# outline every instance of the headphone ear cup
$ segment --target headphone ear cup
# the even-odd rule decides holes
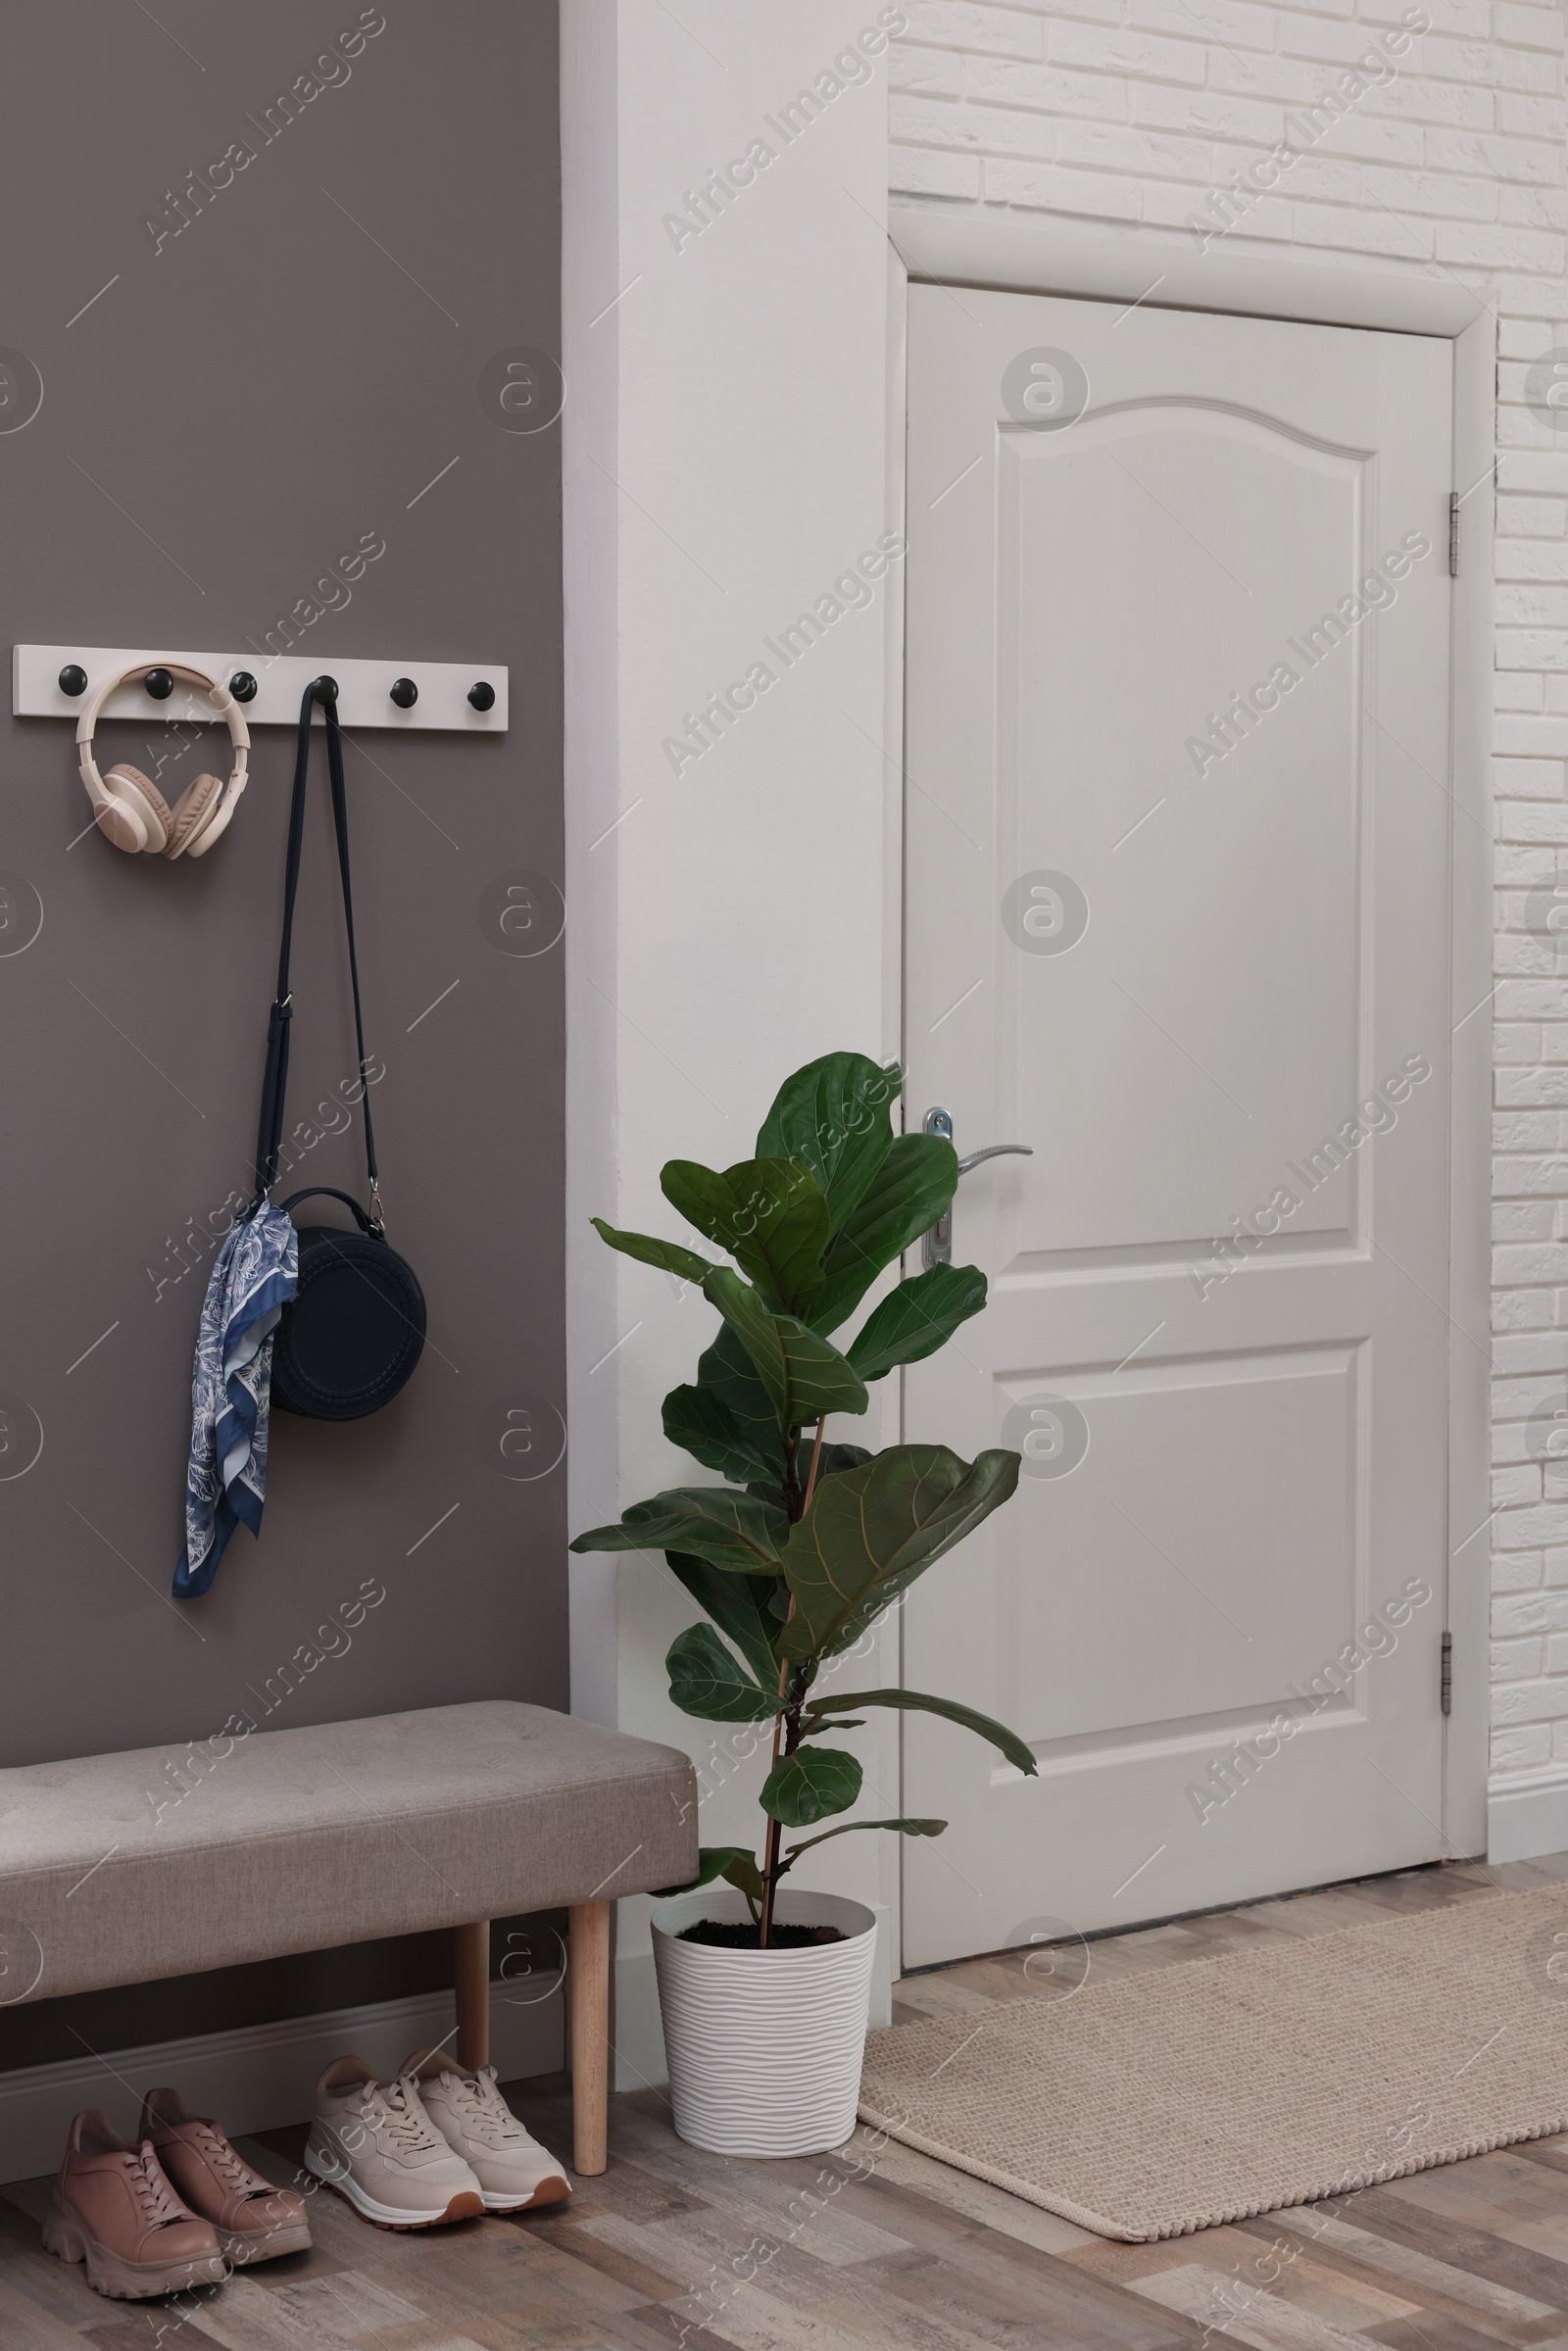
[[[195,847],[196,840],[223,789],[220,780],[208,772],[197,776],[175,803],[168,829],[168,838],[162,852],[166,858],[172,859]]]
[[[171,811],[155,785],[141,771],[126,763],[117,763],[105,773],[102,780],[111,804],[97,811],[98,828],[119,848],[162,852],[172,822]]]
[[[204,857],[227,829],[237,806],[239,794],[229,796],[225,785],[220,788],[220,794],[211,813],[188,843],[184,854],[192,857]]]
[[[143,820],[131,810],[125,802],[112,798],[97,807],[94,820],[101,833],[119,850],[132,854],[146,850],[148,846],[147,828]]]

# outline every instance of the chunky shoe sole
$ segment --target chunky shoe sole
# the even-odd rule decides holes
[[[70,2264],[85,2263],[87,2280],[92,2289],[109,2298],[131,2299],[152,2298],[203,2284],[222,2282],[230,2273],[220,2253],[158,2264],[140,2264],[128,2261],[95,2239],[77,2215],[67,2205],[55,2189],[42,2229],[43,2250]]]
[[[481,2195],[471,2190],[461,2190],[441,2209],[419,2213],[384,2205],[373,2198],[345,2170],[329,2170],[308,2145],[304,2157],[305,2168],[343,2197],[364,2218],[380,2228],[397,2230],[422,2229],[483,2215],[484,2207]]]
[[[313,2241],[308,2221],[302,2219],[299,2223],[248,2231],[230,2230],[213,2223],[221,2254],[236,2268],[242,2268],[284,2255],[311,2249]]]

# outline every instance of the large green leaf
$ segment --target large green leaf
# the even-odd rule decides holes
[[[893,1143],[891,1109],[903,1083],[896,1062],[884,1069],[863,1054],[837,1052],[810,1063],[785,1081],[757,1138],[758,1154],[787,1158],[808,1168],[828,1201],[830,1235],[837,1236],[865,1193]]]
[[[906,1281],[880,1301],[847,1351],[847,1358],[865,1382],[876,1381],[898,1366],[918,1361],[936,1351],[962,1322],[983,1309],[987,1292],[986,1276],[975,1267],[938,1264]]]
[[[701,1719],[725,1722],[751,1722],[766,1720],[779,1710],[777,1688],[766,1689],[746,1672],[710,1624],[697,1624],[678,1635],[666,1653],[670,1699],[681,1711]]]
[[[869,1401],[863,1382],[831,1345],[791,1315],[772,1312],[759,1293],[725,1267],[710,1271],[703,1289],[741,1342],[768,1395],[781,1432],[804,1425],[829,1412],[860,1413]]]
[[[748,1848],[736,1846],[700,1847],[698,1875],[683,1885],[656,1890],[656,1898],[663,1898],[700,1888],[720,1878],[738,1886],[755,1903],[762,1899],[762,1885],[755,1856]]]
[[[661,1184],[666,1200],[696,1228],[730,1252],[745,1271],[780,1307],[803,1313],[823,1288],[820,1260],[829,1240],[828,1204],[809,1170],[783,1157],[760,1157],[717,1172],[695,1162],[672,1160],[662,1169]]]
[[[904,1135],[895,1139],[860,1200],[831,1246],[824,1261],[824,1288],[809,1311],[812,1330],[827,1332],[836,1328],[861,1299],[879,1273],[938,1219],[950,1203],[958,1179],[957,1157],[951,1143],[936,1136]]]
[[[805,1727],[810,1737],[828,1726],[828,1717],[851,1714],[863,1707],[879,1706],[927,1712],[944,1718],[972,1731],[995,1745],[1024,1776],[1037,1776],[1038,1766],[1033,1752],[1021,1739],[996,1720],[950,1700],[902,1689],[888,1689],[840,1694],[815,1700],[805,1710]]]
[[[858,1796],[863,1775],[858,1759],[839,1750],[803,1745],[776,1765],[762,1786],[760,1800],[765,1812],[788,1827],[804,1827],[847,1809]]]
[[[787,1611],[788,1593],[782,1578],[739,1575],[688,1553],[666,1549],[665,1561],[673,1575],[740,1651],[763,1688],[777,1687],[779,1659],[773,1644]],[[783,1606],[774,1607],[775,1594],[782,1598]]]
[[[662,1422],[665,1437],[704,1464],[739,1486],[759,1480],[772,1487],[781,1471],[776,1423],[764,1390],[756,1382],[765,1416],[763,1427],[766,1445],[754,1444],[731,1406],[713,1386],[689,1385],[676,1388],[663,1399]],[[748,1373],[756,1377],[742,1349]]]
[[[702,1392],[713,1394],[728,1411],[740,1432],[743,1446],[759,1460],[766,1483],[782,1487],[785,1474],[785,1447],[772,1400],[738,1334],[725,1322],[713,1342],[698,1359],[698,1386]]]
[[[614,1229],[599,1216],[589,1220],[609,1246],[634,1258],[674,1274],[689,1282],[701,1284],[710,1269],[710,1262],[683,1246],[652,1237]]]
[[[725,1488],[691,1487],[666,1491],[626,1510],[620,1522],[581,1534],[568,1547],[577,1552],[674,1548],[694,1554],[746,1575],[775,1570],[789,1531],[784,1510],[762,1499]]]
[[[941,1835],[949,1825],[945,1820],[925,1818],[893,1818],[847,1823],[788,1847],[785,1868],[790,1867],[800,1855],[809,1848],[833,1837],[862,1830],[884,1830],[927,1837]]]
[[[970,1466],[945,1446],[918,1445],[890,1447],[861,1468],[842,1473],[819,1485],[809,1509],[791,1533],[782,1563],[797,1608],[780,1641],[781,1652],[797,1661],[846,1648],[913,1579],[958,1542],[1014,1492],[1020,1459],[1013,1450],[986,1450]]]

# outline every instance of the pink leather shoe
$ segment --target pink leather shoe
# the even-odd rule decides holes
[[[222,2280],[228,2273],[213,2228],[181,2202],[149,2142],[131,2146],[118,2135],[102,2114],[90,2109],[74,2118],[42,2229],[43,2249],[69,2263],[85,2262],[88,2282],[96,2291],[113,2298],[145,2298]]]
[[[311,2247],[312,2239],[304,2198],[294,2190],[275,2187],[244,2163],[216,2122],[191,2116],[174,2089],[161,2086],[146,2093],[139,2136],[152,2144],[160,2164],[188,2205],[214,2229],[220,2250],[236,2268]]]

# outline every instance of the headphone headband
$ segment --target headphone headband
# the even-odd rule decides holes
[[[156,668],[166,668],[172,677],[206,690],[213,702],[216,713],[225,717],[235,753],[248,753],[250,740],[242,710],[224,684],[194,668],[170,661],[154,661],[138,664],[104,679],[94,691],[79,717],[76,732],[77,747],[89,756],[98,716],[107,698],[122,685],[144,679]],[[92,775],[98,780],[95,762]]]

